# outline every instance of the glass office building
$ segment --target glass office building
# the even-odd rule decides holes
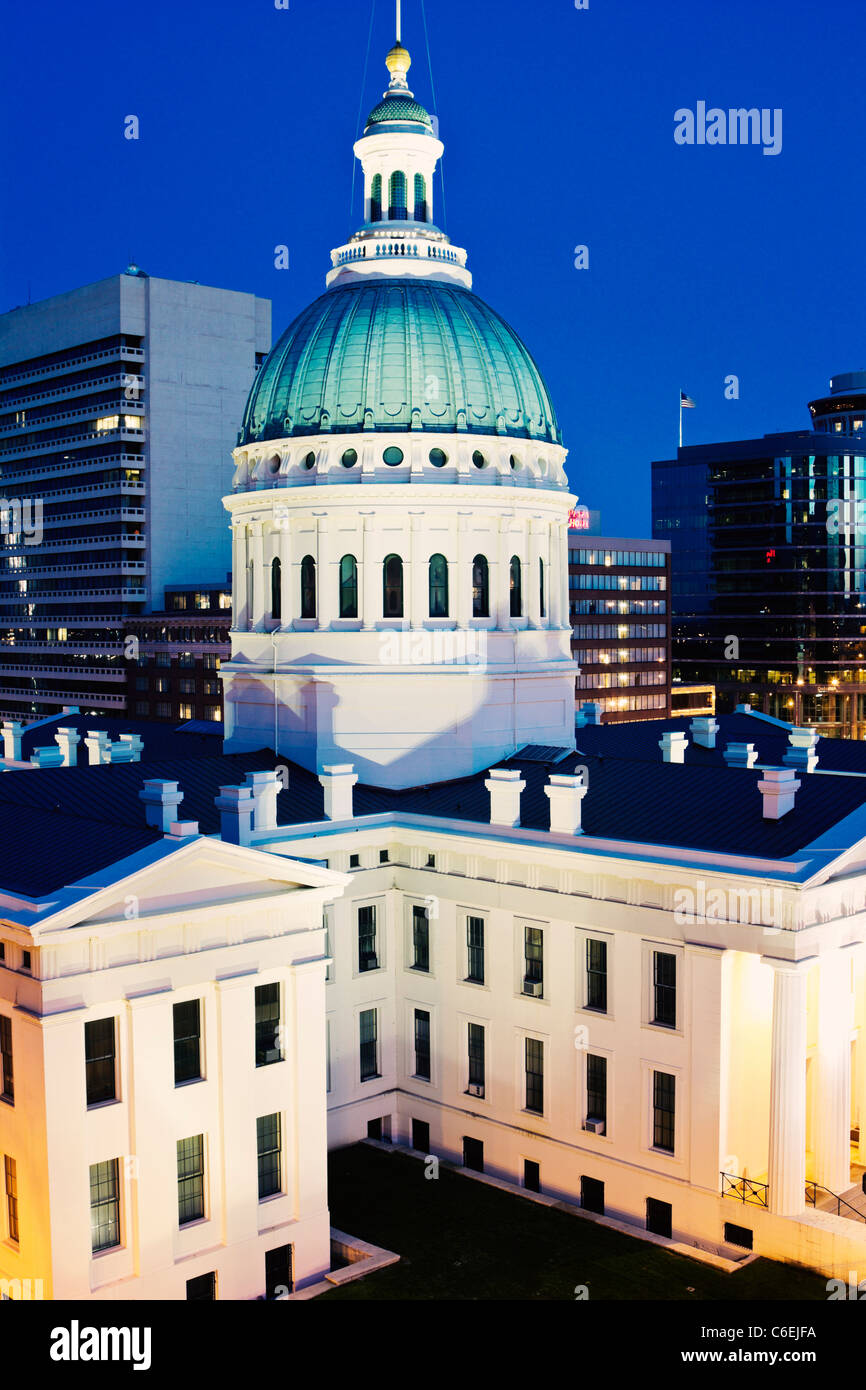
[[[758,439],[681,448],[676,459],[653,463],[653,535],[672,544],[673,675],[685,682],[710,682],[716,686],[718,711],[724,712],[743,702],[785,721],[818,727],[824,735],[866,736],[866,438],[866,373],[851,373],[832,379],[830,394],[809,404],[815,430],[768,435]]]

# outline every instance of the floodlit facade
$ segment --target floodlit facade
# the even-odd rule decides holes
[[[387,57],[391,83],[355,148],[364,168],[365,224],[333,257],[327,292],[285,332],[255,379],[234,456],[232,659],[224,664],[225,750],[156,758],[144,733],[149,765],[41,766],[14,726],[0,783],[0,1162],[0,1280],[44,1279],[48,1297],[204,1299],[282,1297],[316,1282],[328,1268],[327,1148],[374,1136],[545,1193],[694,1253],[736,1261],[749,1251],[847,1277],[866,1255],[866,759],[863,747],[753,713],[602,724],[592,701],[575,728],[568,579],[569,492],[558,425],[538,368],[514,332],[471,291],[465,256],[432,223],[432,175],[443,148],[407,85],[409,55],[399,42]]]

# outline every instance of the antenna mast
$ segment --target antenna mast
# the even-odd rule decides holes
[[[396,0],[396,37],[397,43],[401,43],[401,0]]]

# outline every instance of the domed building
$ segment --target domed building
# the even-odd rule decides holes
[[[409,54],[399,41],[386,56],[391,81],[354,148],[363,170],[364,222],[348,243],[332,251],[326,291],[288,326],[261,368],[249,397],[234,457],[233,493],[225,499],[233,534],[234,602],[231,661],[223,666],[227,750],[272,747],[314,771],[351,761],[362,780],[376,786],[405,787],[472,774],[531,742],[570,748],[574,743],[574,676],[568,620],[567,525],[571,505],[560,428],[541,372],[515,330],[473,292],[466,254],[434,223],[433,176],[444,149],[430,116],[408,87]]]

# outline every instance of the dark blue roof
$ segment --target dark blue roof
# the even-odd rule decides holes
[[[549,776],[585,767],[589,790],[582,804],[582,827],[588,836],[725,853],[780,858],[791,856],[866,802],[866,778],[802,774],[794,808],[779,821],[763,819],[758,770],[729,769],[722,760],[722,748],[729,741],[755,742],[761,760],[778,766],[787,743],[786,731],[746,715],[719,716],[718,749],[710,750],[689,744],[684,765],[664,764],[657,744],[664,729],[688,729],[689,719],[588,727],[577,732],[579,751],[562,758],[561,750],[550,748],[550,762],[537,761],[543,750],[533,746],[499,765],[520,769],[526,784],[521,803],[521,826],[536,830],[549,829],[549,803],[544,791]],[[146,825],[139,793],[145,779],[177,780],[184,795],[177,819],[198,821],[203,834],[219,831],[219,815],[213,803],[222,785],[242,785],[247,772],[286,767],[289,781],[278,797],[278,824],[286,826],[324,819],[323,791],[316,775],[267,749],[257,752],[154,759],[144,764],[12,772],[0,774],[0,887],[38,897],[79,880],[155,842],[161,835]],[[409,812],[454,821],[489,823],[487,769],[472,777],[400,791],[356,785],[354,807],[356,815]],[[819,745],[820,764],[866,771],[866,744],[822,739]]]
[[[78,713],[61,715],[26,726],[22,736],[22,759],[29,760],[35,747],[56,746],[54,735],[59,727],[73,727],[81,734],[81,741],[77,748],[78,764],[87,765],[88,754],[84,744],[85,735],[91,731],[99,732],[106,731],[115,743],[122,734],[139,734],[143,741],[142,764],[156,759],[197,757],[205,754],[218,755],[222,752],[222,725],[202,725],[189,730],[185,727],[157,721],[139,721],[128,719],[124,716],[113,717]]]

